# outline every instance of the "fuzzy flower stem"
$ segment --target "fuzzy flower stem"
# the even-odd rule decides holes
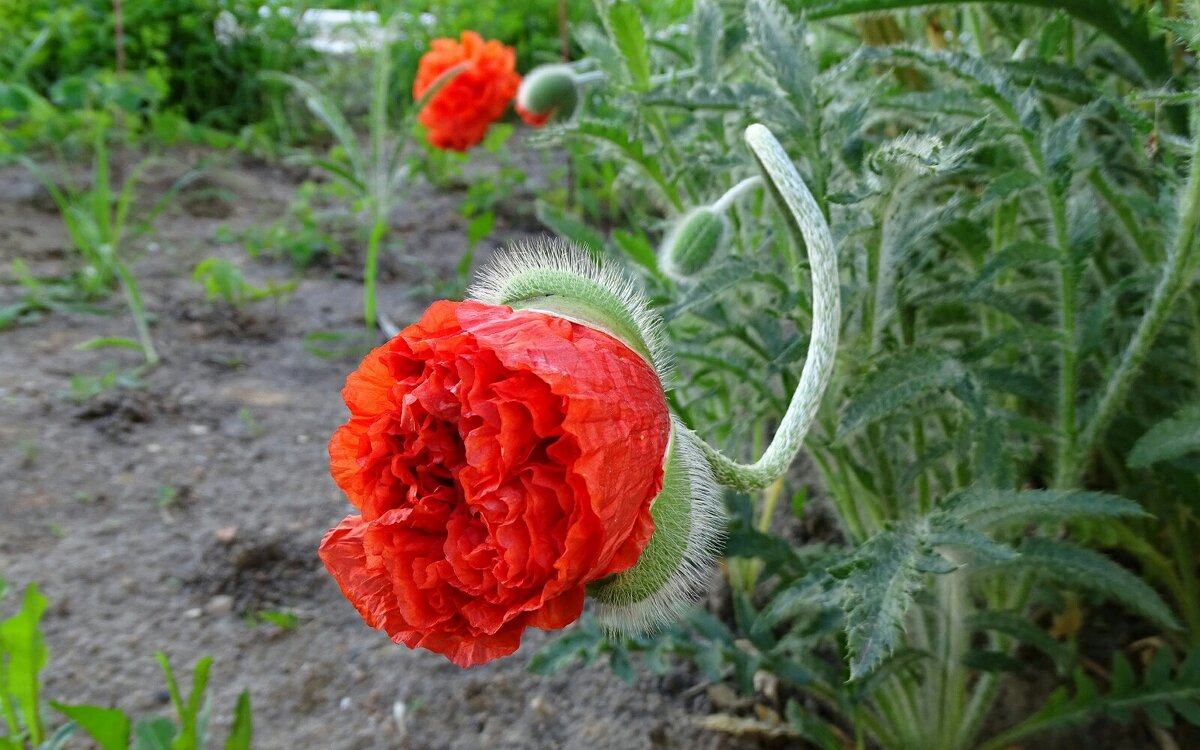
[[[835,247],[828,225],[816,201],[783,148],[769,130],[761,124],[753,124],[746,130],[745,139],[764,173],[773,195],[792,221],[807,247],[812,276],[813,304],[813,325],[808,352],[798,385],[775,436],[759,460],[752,464],[740,464],[701,440],[700,445],[719,483],[739,489],[763,488],[784,474],[794,460],[815,417],[824,392],[831,378],[836,352],[840,321],[839,283]],[[795,272],[800,276],[800,268],[797,262]]]
[[[760,176],[755,175],[747,178],[741,181],[732,187],[723,195],[717,201],[712,204],[711,209],[717,213],[724,213],[738,199],[761,184],[762,180]]]
[[[607,72],[598,69],[579,72],[578,68],[589,61],[583,60],[568,65],[572,68],[575,84],[581,85],[607,80]],[[694,69],[686,69],[679,71],[673,71],[663,74],[652,76],[650,80],[651,86],[694,77],[698,72]]]
[[[1064,468],[1071,480],[1077,480],[1086,467],[1087,456],[1109,426],[1134,383],[1151,348],[1167,321],[1174,304],[1194,276],[1200,226],[1200,127],[1193,137],[1193,151],[1189,176],[1180,196],[1179,219],[1175,239],[1144,315],[1107,382],[1097,408],[1086,424],[1079,441],[1072,465]]]
[[[578,85],[601,81],[605,80],[606,76],[605,72],[601,70],[588,71],[574,74],[574,82]]]

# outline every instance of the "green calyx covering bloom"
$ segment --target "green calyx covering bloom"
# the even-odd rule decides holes
[[[660,267],[670,278],[681,279],[693,276],[706,267],[721,245],[727,229],[727,222],[721,214],[706,206],[694,209],[681,217],[667,236],[660,251]]]
[[[603,625],[615,631],[637,632],[669,622],[698,598],[707,586],[723,526],[723,512],[719,490],[695,436],[677,418],[673,418],[669,446],[663,460],[663,487],[650,506],[655,531],[633,567],[590,584],[588,594],[600,604],[597,613]],[[469,292],[470,297],[481,302],[546,313],[606,332],[642,356],[665,382],[671,367],[662,321],[630,279],[623,274],[600,267],[584,250],[559,241],[517,248],[496,258]]]
[[[591,584],[587,592],[600,605],[596,616],[611,630],[628,633],[644,632],[671,622],[702,592],[711,574],[711,562],[721,534],[724,513],[719,488],[698,445],[698,438],[676,418],[673,422],[672,439],[664,472],[664,486],[651,508],[656,531],[634,568]]]
[[[562,64],[552,64],[537,67],[525,76],[517,92],[516,103],[517,113],[529,124],[539,128],[553,117],[568,118],[574,113],[579,101],[578,82],[577,75],[570,66]]]

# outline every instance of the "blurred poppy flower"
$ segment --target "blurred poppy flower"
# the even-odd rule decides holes
[[[348,378],[343,394],[351,419],[336,431],[329,445],[333,478],[361,513],[347,517],[322,539],[320,557],[369,626],[385,630],[395,642],[439,652],[461,667],[479,664],[516,651],[525,628],[561,629],[581,614],[587,584],[632,569],[655,530],[650,507],[663,486],[671,422],[660,378],[643,357],[609,334],[554,315],[471,301],[432,304],[420,320],[371,353]]]
[[[460,42],[447,38],[433,39],[430,50],[421,57],[413,89],[414,100],[420,100],[445,74],[454,76],[433,94],[421,111],[418,119],[427,129],[427,138],[430,144],[438,148],[465,151],[482,141],[491,123],[501,117],[517,91],[521,78],[515,69],[515,54],[513,49],[496,40],[484,41],[475,31],[463,31]],[[462,70],[454,74],[448,72],[460,65]]]

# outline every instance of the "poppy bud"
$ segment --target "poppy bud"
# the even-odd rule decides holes
[[[699,207],[681,217],[664,241],[660,254],[660,265],[664,273],[673,278],[679,279],[694,276],[707,265],[719,248],[726,232],[726,219],[710,207]]]
[[[568,66],[561,64],[552,64],[537,67],[525,76],[518,90],[516,100],[516,109],[520,117],[531,126],[540,127],[546,124],[552,117],[569,118],[575,111],[579,98],[576,73]]]
[[[600,602],[602,620],[614,629],[632,630],[668,621],[700,594],[713,558],[721,507],[713,478],[692,434],[670,415],[661,373],[668,367],[660,322],[627,277],[601,269],[578,249],[560,245],[523,249],[498,259],[465,302],[436,301],[421,318],[371,353],[347,380],[343,395],[352,417],[334,433],[329,446],[332,476],[358,510],[325,534],[319,551],[322,561],[368,624],[386,631],[396,642],[441,653],[460,666],[480,664],[516,651],[526,628],[560,629],[579,617],[589,589]]]

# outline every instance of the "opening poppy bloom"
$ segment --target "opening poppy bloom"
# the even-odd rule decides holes
[[[465,151],[482,141],[491,123],[501,117],[517,91],[521,78],[515,69],[515,54],[513,49],[495,40],[485,41],[475,31],[463,31],[460,42],[447,38],[439,38],[432,41],[430,50],[421,57],[413,89],[414,100],[419,100],[445,73],[462,64],[462,69],[431,97],[420,113],[418,120],[427,128],[427,138],[430,144],[438,148]]]
[[[575,74],[569,66],[561,64],[541,65],[531,71],[520,84],[516,97],[515,110],[524,122],[534,127],[542,127],[556,116],[565,118],[571,116],[578,105],[579,95]]]
[[[655,531],[650,506],[661,491],[672,427],[662,384],[648,361],[608,333],[547,313],[471,301],[443,302],[433,304],[418,322],[369,354],[347,381],[343,394],[352,416],[334,435],[329,446],[333,477],[362,514],[348,516],[322,539],[320,557],[368,624],[386,631],[396,642],[440,652],[460,667],[479,664],[516,651],[525,628],[561,629],[581,615],[586,585],[633,568]]]

